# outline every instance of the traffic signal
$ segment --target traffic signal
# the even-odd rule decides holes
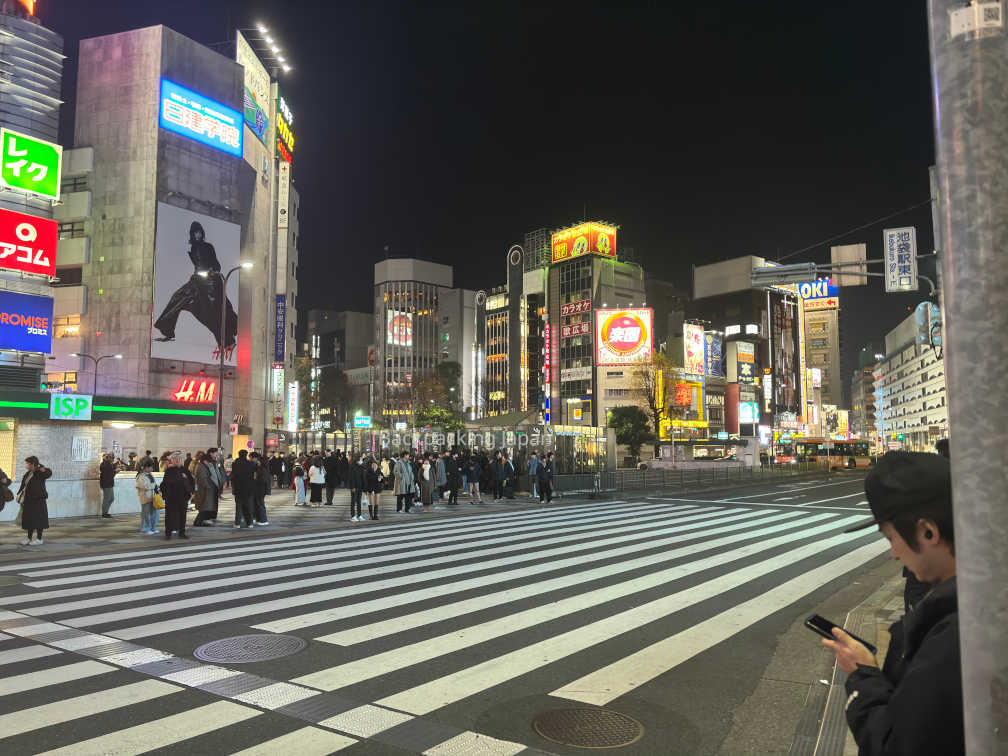
[[[941,313],[938,305],[928,302],[921,302],[914,311],[914,319],[917,330],[916,343],[923,346],[941,347]]]

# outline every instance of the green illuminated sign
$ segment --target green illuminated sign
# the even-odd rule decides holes
[[[48,198],[54,201],[59,200],[62,149],[60,145],[31,137],[2,127],[0,131],[0,185]]]
[[[76,394],[54,394],[50,394],[50,419],[58,420],[87,421],[92,420],[92,396]]]

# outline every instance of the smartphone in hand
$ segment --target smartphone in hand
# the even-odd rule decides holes
[[[833,628],[840,626],[818,615],[812,615],[805,620],[805,626],[809,629],[825,638],[832,640],[837,640],[832,632]],[[877,649],[875,646],[861,638],[845,630],[850,637],[864,645],[873,655],[877,654]]]

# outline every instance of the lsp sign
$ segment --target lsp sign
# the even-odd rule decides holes
[[[55,394],[50,394],[50,419],[57,420],[82,421],[92,421],[92,403],[93,397],[89,395],[71,394]]]

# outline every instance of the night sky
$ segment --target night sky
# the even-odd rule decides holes
[[[386,255],[421,257],[456,266],[456,284],[474,289],[504,284],[506,248],[533,228],[563,226],[585,217],[619,223],[621,244],[633,246],[646,269],[689,289],[690,266],[750,253],[775,259],[927,200],[934,152],[925,6],[923,2],[858,4],[721,2],[707,8],[660,2],[556,3],[490,2],[254,2],[183,0],[153,4],[126,0],[39,0],[41,18],[66,38],[65,100],[72,104],[79,39],[161,23],[207,45],[234,38],[229,28],[267,24],[295,68],[280,81],[295,115],[296,152],[293,175],[302,197],[300,307],[371,310],[372,263]],[[923,296],[886,296],[879,281],[841,293],[845,375],[850,376],[857,348],[895,326]],[[927,205],[831,242],[868,242],[869,257],[880,257],[883,226],[917,225],[921,252],[932,249],[931,211]],[[827,261],[829,244],[821,244],[787,261]],[[72,140],[72,107],[64,106],[63,142]]]

